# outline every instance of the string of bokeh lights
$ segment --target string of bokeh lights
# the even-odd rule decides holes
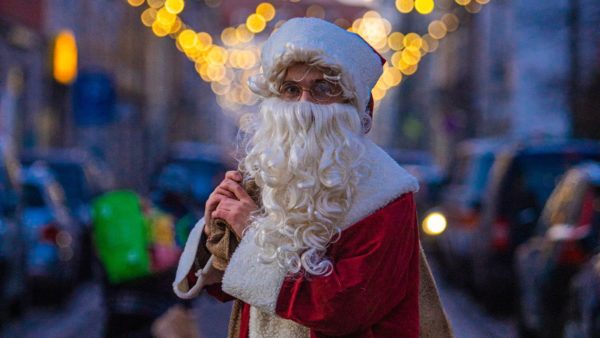
[[[258,99],[247,87],[247,79],[260,71],[260,41],[254,37],[264,32],[271,21],[275,18],[277,11],[273,4],[266,2],[260,3],[253,13],[249,14],[244,23],[224,28],[220,35],[221,44],[208,32],[197,32],[182,20],[180,16],[185,7],[185,0],[126,0],[132,7],[139,7],[146,4],[147,8],[141,13],[141,21],[158,37],[168,36],[174,40],[177,48],[195,64],[195,69],[203,80],[211,84],[211,88],[217,97],[217,102],[222,108],[234,111],[242,107],[255,105]],[[389,90],[400,85],[403,79],[416,73],[419,65],[424,56],[437,50],[441,40],[459,28],[460,22],[459,15],[448,11],[455,5],[471,14],[477,13],[491,0],[408,0],[395,0],[396,11],[402,14],[414,12],[423,15],[431,14],[437,8],[447,13],[429,23],[427,33],[421,35],[416,32],[403,33],[393,30],[390,22],[375,10],[368,11],[351,23],[343,18],[336,19],[334,23],[361,36],[388,60],[384,68],[382,75],[372,91],[376,105],[384,98]],[[307,8],[305,16],[325,18],[325,8],[314,4]],[[204,0],[209,7],[215,8],[220,5],[221,0]],[[273,25],[274,30],[286,21],[280,20]]]

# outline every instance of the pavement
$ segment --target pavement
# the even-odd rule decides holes
[[[79,287],[63,305],[55,307],[37,307],[28,309],[22,317],[7,324],[0,333],[1,338],[81,338],[85,332],[85,338],[98,338],[103,337],[103,326],[105,315],[101,290],[99,283],[87,282]],[[509,318],[499,318],[490,315],[464,291],[456,288],[441,279],[436,277],[442,301],[453,327],[456,338],[511,338],[517,336],[514,322]],[[194,315],[202,338],[226,338],[227,327],[231,303],[221,303],[209,296],[203,294],[193,302]],[[440,276],[435,265],[431,264],[435,276]]]

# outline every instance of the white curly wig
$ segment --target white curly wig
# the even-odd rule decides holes
[[[252,216],[250,227],[257,228],[255,240],[261,251],[260,259],[264,262],[276,262],[289,272],[296,273],[302,270],[312,275],[323,275],[331,273],[333,265],[325,256],[327,247],[339,233],[338,225],[350,208],[358,182],[368,172],[361,162],[364,151],[364,135],[370,128],[369,102],[371,90],[381,75],[383,59],[360,37],[324,20],[309,18],[295,18],[288,21],[272,34],[262,48],[262,73],[249,79],[249,88],[263,98],[259,113],[245,125],[246,136],[241,143],[242,156],[238,167],[246,179],[255,181],[261,191],[261,209]],[[279,99],[279,88],[286,76],[287,69],[293,64],[304,64],[322,71],[326,80],[339,82],[346,103],[318,104],[307,102],[290,102]]]

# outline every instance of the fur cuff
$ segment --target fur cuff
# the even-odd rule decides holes
[[[266,265],[258,260],[260,249],[256,244],[254,240],[256,230],[250,228],[241,240],[240,244],[234,253],[228,266],[224,274],[222,282],[222,290],[226,293],[265,312],[274,314],[279,291],[282,285],[286,272],[275,262]]]
[[[190,233],[183,252],[180,258],[176,274],[176,278],[172,285],[175,293],[178,297],[185,299],[190,299],[196,297],[202,290],[205,286],[217,283],[222,279],[222,272],[215,269],[212,265],[213,256],[210,256],[204,266],[194,272],[197,279],[194,285],[190,286],[187,277],[194,267],[194,263],[197,257],[199,248],[205,244],[201,242],[204,226],[204,218],[199,220]]]

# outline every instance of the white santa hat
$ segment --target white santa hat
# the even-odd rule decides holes
[[[356,100],[357,109],[361,112],[367,111],[371,96],[371,91],[382,73],[382,66],[385,61],[369,44],[358,35],[347,31],[334,24],[315,18],[294,18],[287,21],[268,38],[262,49],[261,59],[262,74],[250,79],[250,88],[258,94],[265,97],[265,91],[261,89],[261,82],[273,82],[277,73],[286,68],[292,63],[306,61],[307,57],[318,57],[325,65],[340,67],[342,81],[350,85]],[[269,91],[274,93],[274,87]]]

